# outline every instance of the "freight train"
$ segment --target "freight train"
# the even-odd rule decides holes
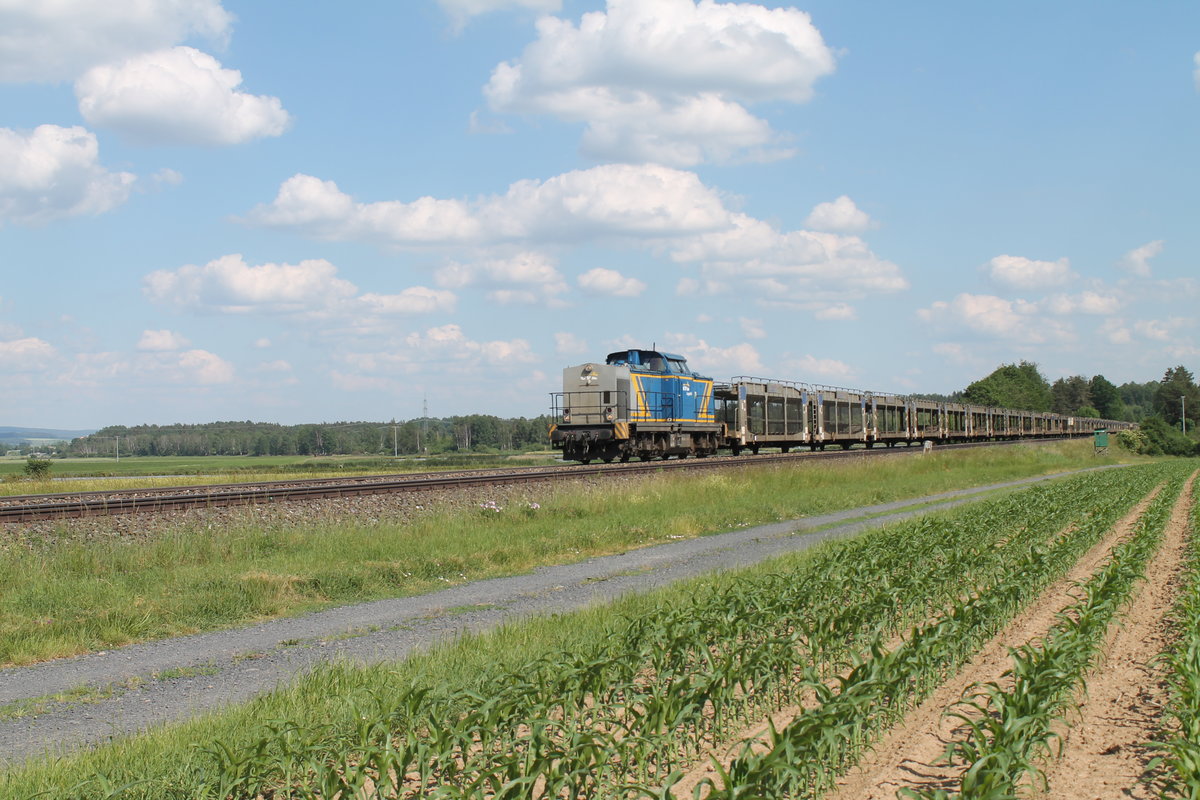
[[[920,442],[959,442],[1090,435],[1099,428],[1115,431],[1134,427],[1133,423],[930,400],[916,397],[740,376],[725,384],[692,372],[683,356],[651,349],[628,349],[609,354],[603,364],[592,362],[563,369],[563,391],[552,394],[551,444],[565,459],[579,462],[710,456],[721,450],[758,453],[760,448],[813,449],[910,445]]]

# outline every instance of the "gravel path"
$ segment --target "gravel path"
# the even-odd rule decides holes
[[[39,754],[97,744],[153,725],[182,719],[266,692],[316,664],[334,659],[369,662],[401,658],[415,650],[469,631],[480,631],[524,616],[567,611],[715,570],[736,568],[930,511],[929,507],[911,510],[916,505],[932,501],[938,510],[967,502],[986,491],[1047,480],[1046,476],[884,504],[671,543],[570,564],[541,568],[529,574],[475,582],[424,595],[348,606],[236,629],[158,641],[41,664],[0,670],[0,707],[84,687],[107,690],[96,702],[51,704],[45,713],[0,721],[0,762],[14,763]]]

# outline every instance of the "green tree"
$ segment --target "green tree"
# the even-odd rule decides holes
[[[1051,388],[1034,363],[1023,361],[1018,364],[1004,364],[988,376],[970,384],[964,392],[965,402],[973,404],[1008,408],[1018,410],[1049,411],[1052,403]]]
[[[1155,412],[1168,423],[1180,428],[1181,414],[1185,407],[1189,430],[1193,429],[1200,418],[1200,389],[1196,384],[1192,373],[1181,365],[1166,371],[1155,395]]]
[[[1092,405],[1089,381],[1082,376],[1077,375],[1066,378],[1058,378],[1051,387],[1051,395],[1052,401],[1051,410],[1056,413],[1064,415],[1074,415],[1078,409]]]
[[[1109,381],[1102,375],[1096,375],[1090,381],[1089,388],[1092,404],[1097,410],[1101,418],[1108,419],[1119,419],[1123,417],[1124,410],[1119,391],[1116,386]]]

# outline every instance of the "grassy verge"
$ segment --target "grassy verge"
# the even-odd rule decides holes
[[[914,521],[744,570],[711,576],[588,611],[528,621],[441,646],[405,662],[364,669],[336,665],[319,669],[289,687],[222,714],[127,739],[74,757],[42,760],[0,777],[0,798],[29,797],[28,786],[48,791],[51,798],[96,796],[100,787],[138,782],[124,797],[225,797],[229,778],[297,757],[297,777],[332,763],[337,774],[340,746],[359,753],[357,730],[373,727],[383,714],[403,713],[408,701],[423,702],[421,687],[467,702],[477,690],[481,701],[491,696],[486,687],[533,679],[534,688],[559,698],[572,689],[555,683],[565,670],[556,667],[555,653],[586,661],[595,653],[606,654],[627,638],[651,659],[694,651],[706,663],[711,654],[709,633],[731,614],[730,601],[740,597],[731,653],[740,664],[744,648],[739,637],[761,638],[764,653],[775,652],[775,643],[795,625],[807,627],[810,639],[827,630],[830,645],[888,634],[926,615],[926,608],[962,594],[962,581],[972,582],[990,573],[992,561],[1006,561],[1013,529],[1033,528],[1031,543],[1054,533],[1074,514],[1062,500],[1101,482],[1105,490],[1079,504],[1086,510],[1124,490],[1126,506],[1137,497],[1122,474],[1073,478],[1069,484],[1037,487],[1025,494]],[[679,666],[658,665],[647,673],[625,657],[613,657],[610,664],[638,675],[675,676],[688,687],[701,665],[684,658]],[[734,675],[723,684],[730,696],[741,698],[740,687],[766,679],[755,671],[753,677]],[[667,644],[687,632],[699,633],[698,648],[689,651]],[[789,591],[798,606],[782,614],[770,604]],[[1005,545],[970,533],[982,524]],[[675,629],[659,633],[663,619],[674,619]],[[438,714],[439,730],[454,716]],[[974,541],[974,548],[959,547],[962,538]],[[275,751],[276,745],[288,748],[286,757]],[[946,570],[950,558],[962,568]],[[644,643],[634,633],[648,631]],[[256,744],[266,735],[266,750]]]
[[[554,454],[548,452],[510,455],[456,454],[426,458],[259,456],[223,457],[128,457],[120,460],[91,458],[52,459],[49,480],[30,480],[23,474],[25,460],[0,460],[0,496],[129,489],[168,486],[344,477],[350,475],[410,473],[441,470],[484,469],[519,466],[540,466],[558,463]]]
[[[536,502],[511,503],[500,510],[479,507],[431,512],[408,522],[348,520],[256,523],[250,514],[244,524],[211,528],[204,522],[186,524],[137,539],[73,536],[66,530],[33,543],[0,540],[0,665],[22,664],[157,638],[215,629],[340,604],[421,593],[451,585],[668,541],[1095,464],[1090,445],[1070,444],[956,452],[904,459],[727,471],[695,477],[665,475],[632,483],[602,483],[546,491]]]

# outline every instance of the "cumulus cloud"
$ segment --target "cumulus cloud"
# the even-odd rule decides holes
[[[136,178],[130,173],[109,171],[98,163],[99,149],[96,137],[83,127],[75,126],[68,128],[46,124],[26,133],[0,127],[0,224],[6,220],[26,225],[37,225],[65,217],[106,212],[126,201]]]
[[[727,229],[682,240],[672,251],[672,258],[679,263],[699,263],[703,280],[686,288],[713,293],[724,292],[728,283],[735,280],[746,284],[748,289],[773,303],[795,304],[805,308],[823,307],[829,303],[819,301],[822,295],[859,296],[871,292],[894,292],[908,288],[908,283],[897,265],[880,258],[858,237],[811,231],[780,232],[765,222],[735,213]]]
[[[706,340],[690,334],[668,333],[666,339],[666,350],[685,354],[692,370],[711,376],[730,377],[737,375],[761,375],[765,370],[760,354],[754,346],[748,343],[742,343],[723,347],[709,344]]]
[[[1200,91],[1200,52],[1197,52],[1194,57],[1195,69],[1193,75],[1197,91]]]
[[[451,262],[439,268],[434,275],[438,285],[448,288],[463,288],[476,283],[493,287],[488,296],[492,301],[502,304],[542,304],[554,307],[563,305],[558,297],[568,290],[567,283],[549,256],[541,252],[527,251],[508,257],[485,259],[468,263]]]
[[[1070,269],[1069,259],[1063,258],[1053,262],[1034,260],[1018,256],[1002,255],[991,259],[985,267],[993,280],[1007,286],[1020,289],[1036,289],[1063,285],[1076,276]]]
[[[854,379],[857,374],[855,370],[844,362],[835,359],[821,358],[807,354],[797,359],[790,359],[785,366],[791,374],[799,375],[802,380],[815,376],[822,381],[830,381],[843,384]]]
[[[235,371],[232,364],[213,353],[204,350],[194,349],[179,354],[177,362],[169,365],[168,374],[173,381],[184,383],[194,383],[204,385],[229,383],[234,379]]]
[[[559,355],[579,355],[587,352],[587,342],[575,334],[570,332],[559,332],[554,334],[555,344],[555,352]]]
[[[294,265],[269,263],[255,266],[247,264],[239,253],[217,258],[202,266],[186,265],[175,270],[157,270],[143,279],[145,294],[154,302],[196,311],[235,314],[274,314],[316,317],[429,313],[453,309],[456,297],[450,292],[412,286],[396,294],[360,293],[355,285],[337,276],[337,267],[323,259],[306,260]]]
[[[224,68],[214,57],[190,47],[182,46],[135,55],[118,63],[96,66],[80,77],[75,86],[80,112],[93,125],[112,128],[138,143],[213,146],[239,144],[256,138],[281,135],[291,120],[277,97],[252,95],[238,90],[243,78],[238,70]]]
[[[704,185],[694,173],[655,166],[608,165],[565,173],[543,181],[523,180],[512,184],[504,195],[493,195],[470,202],[423,197],[413,201],[358,202],[340,190],[335,183],[299,173],[283,183],[273,203],[256,207],[247,216],[247,222],[267,227],[296,229],[318,238],[337,240],[364,240],[399,246],[483,244],[526,240],[569,241],[607,237],[639,237],[672,236],[718,228],[728,223],[728,215],[717,192]]]
[[[229,34],[232,16],[223,9],[219,0],[172,0],[168,2],[147,2],[143,0],[55,0],[51,2],[28,2],[10,0],[0,3],[0,81],[12,82],[72,80],[89,68],[173,45],[195,34],[221,41]]]
[[[472,17],[491,12],[514,9],[546,13],[558,12],[561,7],[561,0],[437,0],[438,3],[451,18],[456,29],[461,29]]]
[[[805,222],[805,226],[816,230],[843,233],[861,233],[873,226],[869,215],[859,209],[848,196],[842,195],[833,201],[818,204],[809,215]]]
[[[578,24],[548,15],[537,22],[537,37],[516,60],[497,65],[484,91],[494,112],[549,115],[570,122],[586,123],[583,151],[600,159],[633,162],[653,161],[678,166],[739,158],[765,160],[791,155],[766,121],[753,116],[745,106],[756,102],[777,101],[800,103],[810,100],[816,80],[833,72],[835,58],[806,13],[790,8],[768,9],[760,5],[687,0],[608,0],[606,10],[584,14]]]
[[[636,278],[623,276],[620,272],[604,268],[595,268],[579,276],[579,285],[588,293],[618,297],[635,297],[641,294],[646,288],[646,284]]]
[[[58,355],[57,349],[48,342],[36,337],[25,337],[0,342],[0,368],[9,372],[36,372],[45,369]]]
[[[739,324],[745,337],[749,339],[763,339],[768,336],[761,320],[746,318],[739,318]]]
[[[826,321],[832,321],[853,320],[857,319],[857,312],[853,307],[845,303],[838,303],[818,309],[814,315],[816,319]]]
[[[500,365],[533,363],[537,360],[528,342],[523,339],[480,341],[470,339],[458,324],[449,324],[411,333],[399,340],[395,346],[382,351],[349,353],[344,356],[345,364],[360,373],[390,375],[412,375],[435,365],[439,371],[463,374],[477,374]]]
[[[180,350],[187,346],[191,343],[180,334],[166,329],[160,330],[144,330],[137,344],[137,349],[144,351],[163,352]]]
[[[957,328],[973,332],[987,338],[1001,339],[1026,344],[1069,341],[1075,337],[1067,323],[1039,315],[1039,305],[1022,300],[1011,301],[997,296],[962,293],[949,302],[936,301],[929,307],[918,311],[919,318],[936,326]]]
[[[1151,273],[1150,259],[1160,254],[1163,248],[1164,240],[1154,240],[1125,253],[1118,265],[1124,270],[1138,277],[1150,277]]]
[[[1086,291],[1078,295],[1055,295],[1047,298],[1043,306],[1051,313],[1062,315],[1077,313],[1103,315],[1109,315],[1115,313],[1120,308],[1121,302],[1116,296],[1103,294],[1091,291]]]

